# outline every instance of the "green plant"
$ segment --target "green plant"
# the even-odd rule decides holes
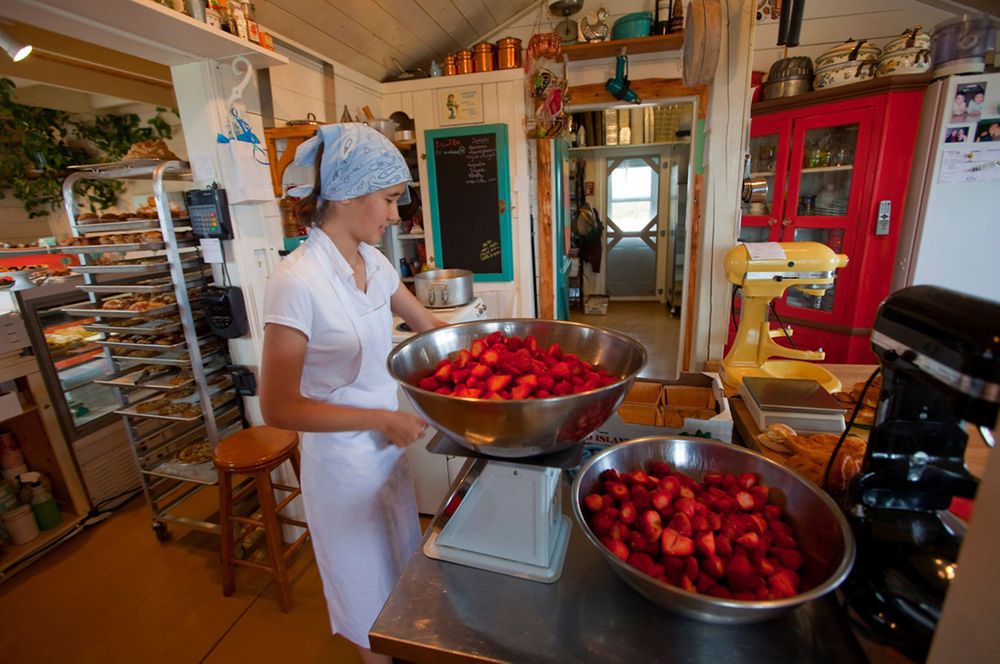
[[[160,114],[168,109],[157,107],[157,114],[143,125],[137,114],[106,114],[87,119],[62,111],[18,104],[14,99],[15,84],[8,79],[0,77],[0,200],[10,194],[22,202],[30,218],[47,215],[63,203],[62,182],[70,172],[69,167],[80,164],[121,160],[133,143],[159,138],[171,138],[171,127]],[[81,180],[74,186],[74,194],[86,202],[92,212],[113,206],[123,186],[118,182],[109,180]]]

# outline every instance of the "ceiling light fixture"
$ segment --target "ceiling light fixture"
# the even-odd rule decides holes
[[[5,32],[0,29],[0,45],[16,63],[24,59],[32,52],[32,45],[25,45],[12,38]]]

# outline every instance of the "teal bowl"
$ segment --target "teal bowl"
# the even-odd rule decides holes
[[[625,39],[650,36],[653,22],[653,17],[651,12],[634,12],[621,17],[614,24],[612,30],[612,39]]]

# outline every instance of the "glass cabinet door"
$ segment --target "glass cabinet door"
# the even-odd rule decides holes
[[[869,166],[867,157],[872,125],[870,107],[854,107],[818,116],[795,119],[790,157],[788,189],[784,214],[781,219],[780,241],[810,241],[828,245],[835,253],[845,253],[850,258],[854,238],[861,225],[861,199],[866,170]],[[849,261],[848,267],[837,271],[835,282],[821,298],[807,295],[792,288],[787,291],[783,300],[784,313],[816,318],[828,317],[837,310],[836,292],[845,292],[844,284],[852,277],[852,265]]]
[[[751,179],[763,180],[768,184],[765,201],[740,204],[742,213],[738,241],[746,242],[778,241],[780,232],[778,221],[782,216],[788,161],[789,137],[791,133],[791,120],[752,119],[751,136],[748,149]]]
[[[65,413],[74,430],[79,431],[119,408],[117,390],[110,386],[93,382],[114,377],[114,367],[104,348],[94,342],[100,338],[100,334],[87,331],[84,326],[97,321],[70,316],[61,311],[60,307],[68,305],[62,304],[58,307],[41,308],[37,310],[38,321],[45,338],[45,350],[64,398]],[[90,302],[81,298],[81,304]],[[58,400],[53,393],[53,401]]]

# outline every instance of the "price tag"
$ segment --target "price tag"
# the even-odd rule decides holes
[[[784,261],[787,257],[779,242],[755,242],[753,243],[744,243],[751,260],[779,260]]]

